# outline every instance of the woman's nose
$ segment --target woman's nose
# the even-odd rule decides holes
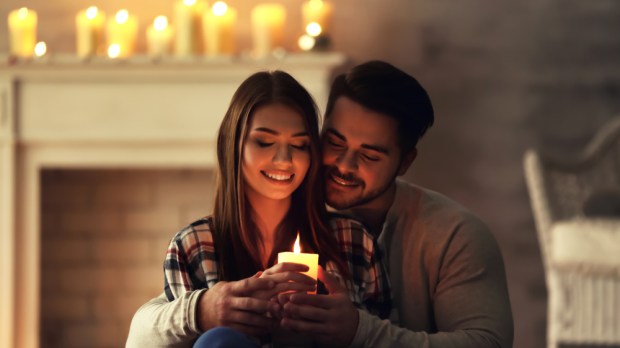
[[[276,148],[276,152],[273,159],[274,163],[283,162],[288,163],[292,162],[292,157],[290,149],[287,143],[283,145],[277,145]]]

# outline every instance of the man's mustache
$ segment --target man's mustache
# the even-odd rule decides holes
[[[326,169],[326,173],[330,176],[334,176],[339,178],[345,181],[351,182],[357,184],[363,184],[363,180],[351,173],[344,174],[339,171],[337,167],[331,166]]]

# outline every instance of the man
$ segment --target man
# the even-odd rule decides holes
[[[414,78],[385,62],[375,61],[356,66],[348,74],[337,76],[331,88],[322,135],[327,199],[328,204],[361,220],[377,235],[379,247],[384,253],[400,327],[353,308],[336,282],[327,275],[321,276],[331,295],[292,295],[284,308],[283,327],[308,334],[323,344],[375,347],[512,347],[513,324],[502,257],[496,241],[482,222],[458,204],[437,193],[396,179],[405,173],[415,159],[417,141],[433,123],[433,109],[427,93]]]
[[[376,236],[379,248],[383,253],[392,285],[393,299],[399,319],[398,325],[355,309],[336,280],[320,271],[319,276],[329,291],[329,295],[313,295],[297,294],[281,297],[285,315],[280,324],[286,328],[310,335],[322,345],[372,347],[512,347],[513,325],[502,257],[496,242],[484,224],[467,210],[440,194],[396,179],[407,171],[417,155],[416,144],[433,122],[433,109],[427,93],[414,78],[385,62],[374,61],[357,66],[348,73],[337,77],[331,88],[323,131],[323,142],[327,204],[362,220]],[[197,300],[188,298],[171,305],[160,297],[150,302],[137,313],[132,324],[128,344],[142,342],[140,336],[165,335],[155,340],[169,344],[174,341],[175,330],[163,333],[154,332],[152,322],[169,320],[174,312],[195,308]],[[181,330],[192,330],[191,323],[180,322],[173,324]],[[147,326],[141,325],[141,321],[150,321]],[[192,314],[186,321],[196,320]]]

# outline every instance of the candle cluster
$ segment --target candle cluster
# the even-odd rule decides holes
[[[181,57],[200,55],[214,56],[235,54],[237,10],[222,1],[217,1],[210,6],[203,0],[178,0],[174,3],[172,23],[164,16],[157,16],[146,30],[147,54],[154,58],[170,55]],[[126,58],[136,54],[136,44],[139,28],[139,21],[124,8],[108,18],[105,13],[94,5],[77,13],[75,18],[76,36],[76,55],[84,60],[94,56],[106,55],[111,58]],[[251,12],[251,34],[253,42],[252,55],[258,58],[270,55],[275,49],[283,47],[286,16],[286,11],[283,5],[275,3],[263,3],[255,6]],[[27,58],[45,55],[47,48],[44,42],[37,43],[37,14],[34,10],[24,7],[11,12],[8,17],[10,54],[22,58]],[[299,38],[298,45],[303,50],[310,50],[319,44],[317,38],[327,37],[332,10],[332,5],[321,0],[307,0],[302,6],[303,29],[305,33]]]

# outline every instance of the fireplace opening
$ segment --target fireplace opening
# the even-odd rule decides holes
[[[140,305],[163,291],[163,262],[168,242],[177,231],[196,219],[212,212],[215,179],[213,171],[202,169],[181,170],[119,169],[46,169],[41,172],[41,283],[40,343],[45,347],[124,347],[132,316]]]

